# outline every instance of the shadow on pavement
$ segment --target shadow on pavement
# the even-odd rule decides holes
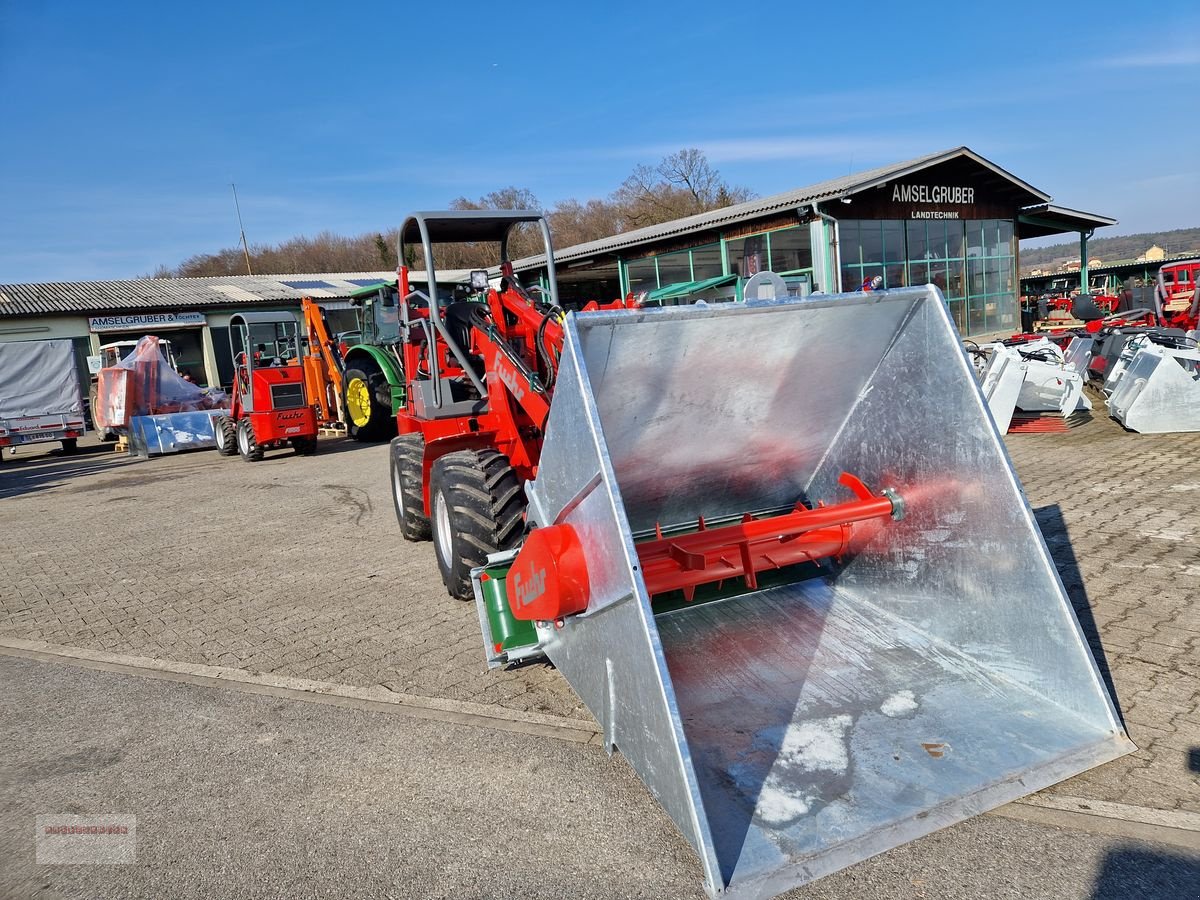
[[[1034,512],[1078,620],[1094,657],[1102,678],[1112,699],[1122,726],[1126,725],[1117,690],[1113,681],[1097,625],[1094,617],[1060,506],[1054,505],[1036,508]]]
[[[65,454],[58,450],[24,458],[6,456],[0,467],[0,499],[32,493],[62,484],[68,480],[127,466],[139,460],[114,452],[110,443],[79,448],[74,454]]]
[[[1109,851],[1103,859],[1092,895],[1093,900],[1194,900],[1200,895],[1200,855],[1188,855],[1136,846],[1126,846]]]
[[[387,447],[389,441],[360,441],[347,437],[323,437],[319,440],[318,449],[318,456],[352,451],[381,446]]]

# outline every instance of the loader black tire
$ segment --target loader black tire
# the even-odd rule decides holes
[[[384,440],[396,434],[396,421],[392,411],[390,396],[390,386],[384,373],[372,364],[363,363],[358,367],[349,368],[345,371],[343,404],[346,414],[347,434],[359,442],[372,442]]]
[[[314,436],[312,437],[299,437],[290,439],[290,444],[297,455],[311,456],[316,455],[318,447],[318,438]]]
[[[394,507],[401,533],[405,540],[416,542],[429,540],[431,536],[430,519],[425,515],[422,485],[422,475],[424,440],[420,434],[405,434],[392,439],[390,449],[390,472]]]
[[[213,418],[213,423],[215,446],[219,455],[227,457],[237,455],[238,451],[237,438],[237,425],[229,416],[220,415]]]
[[[470,574],[471,569],[484,564],[488,554],[513,549],[523,537],[526,500],[523,487],[507,457],[493,450],[468,450],[446,454],[435,462],[431,473],[430,490],[432,513],[431,527],[439,568],[448,592],[457,599],[470,600],[473,595]]]
[[[257,441],[249,417],[244,417],[237,422],[237,443],[238,451],[245,461],[254,462],[262,460],[264,455],[264,449]]]

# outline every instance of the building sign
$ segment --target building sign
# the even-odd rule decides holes
[[[1038,197],[1023,186],[1004,178],[972,161],[960,160],[935,166],[854,194],[847,198],[851,204],[840,209],[841,217],[856,219],[906,220],[914,222],[944,220],[1015,219],[1018,209],[1038,201]]]
[[[895,184],[893,191],[893,202],[940,204],[974,204],[975,189],[971,187],[939,185],[909,185]]]
[[[962,218],[963,206],[974,206],[974,188],[957,185],[892,185],[892,202],[913,205],[937,206],[942,209],[908,209],[908,218]],[[948,206],[958,206],[958,209],[946,209]]]
[[[198,312],[179,312],[93,317],[89,317],[89,330],[94,333],[117,331],[160,330],[202,326],[206,324],[205,314]]]

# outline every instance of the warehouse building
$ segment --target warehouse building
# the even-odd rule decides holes
[[[230,317],[237,312],[255,310],[288,310],[299,313],[301,298],[310,296],[325,308],[331,332],[346,332],[358,327],[349,298],[355,290],[396,277],[394,272],[205,277],[172,279],[0,285],[0,342],[67,338],[74,342],[82,385],[89,381],[88,357],[95,357],[103,345],[154,334],[170,341],[179,371],[188,371],[200,384],[230,385],[234,374],[228,333]],[[424,273],[413,273],[412,281],[424,285]]]
[[[666,303],[740,298],[744,281],[759,271],[773,270],[799,293],[853,291],[880,276],[884,288],[932,283],[940,287],[961,333],[968,335],[1019,328],[1018,240],[1072,232],[1080,234],[1083,259],[1087,260],[1086,239],[1096,228],[1115,224],[1115,219],[1054,205],[1050,196],[963,146],[899,163],[556,251],[555,256],[561,296],[569,303],[646,292],[650,300]],[[518,262],[514,268],[532,278],[545,277],[544,258],[534,257]]]
[[[935,283],[942,290],[952,316],[965,336],[1019,328],[1019,239],[1078,232],[1086,282],[1087,239],[1096,228],[1115,224],[1115,219],[1054,205],[1050,196],[963,146],[899,163],[555,251],[560,296],[568,306],[635,293],[662,304],[741,299],[745,280],[762,270],[777,272],[798,293],[852,291],[878,277],[884,288]],[[203,383],[228,385],[233,377],[227,332],[231,315],[240,310],[299,309],[300,299],[310,295],[329,311],[331,330],[348,331],[357,327],[348,296],[359,288],[396,277],[393,272],[370,272],[0,285],[0,341],[71,338],[86,382],[88,360],[104,344],[152,333],[171,340],[179,366]],[[531,257],[514,264],[526,281],[546,279],[545,258]],[[439,273],[443,288],[467,277],[463,271]],[[424,273],[411,273],[411,281],[424,285]]]

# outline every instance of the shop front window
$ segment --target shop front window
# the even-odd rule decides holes
[[[628,290],[635,294],[644,291],[655,290],[658,286],[656,264],[653,258],[632,260],[626,263],[626,271]]]
[[[691,251],[693,280],[701,281],[720,276],[723,272],[721,249],[719,243],[696,248]]]
[[[730,274],[736,274],[743,278],[750,277],[768,269],[767,235],[758,234],[726,241]]]
[[[770,270],[779,274],[812,270],[812,254],[810,244],[810,234],[807,226],[774,231],[769,233],[769,252]]]
[[[689,251],[684,251],[657,256],[659,287],[663,287],[673,284],[691,282],[692,278],[690,255]]]

